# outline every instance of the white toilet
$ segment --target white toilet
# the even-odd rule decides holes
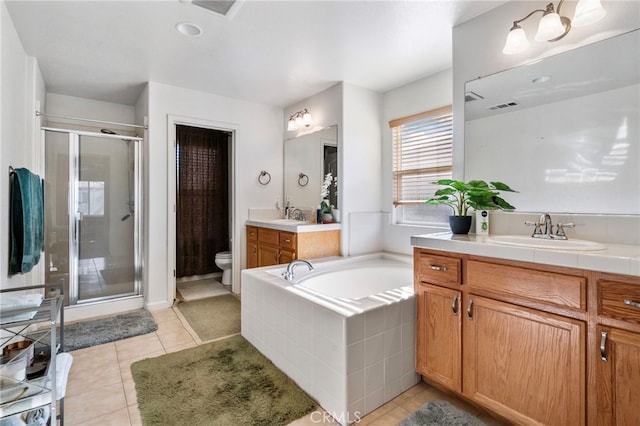
[[[226,286],[231,286],[232,260],[232,253],[229,251],[225,251],[216,254],[215,258],[215,262],[218,267],[223,270],[222,278],[221,283]]]

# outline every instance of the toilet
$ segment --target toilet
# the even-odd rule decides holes
[[[215,263],[219,268],[223,270],[222,278],[221,283],[226,286],[231,286],[232,260],[232,252],[228,251],[216,253],[215,259]]]

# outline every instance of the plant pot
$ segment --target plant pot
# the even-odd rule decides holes
[[[470,230],[472,221],[472,216],[449,216],[449,220],[450,228],[453,234],[468,234]]]

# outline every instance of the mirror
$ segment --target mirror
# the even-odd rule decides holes
[[[321,202],[321,188],[327,173],[331,173],[332,181],[329,187],[329,196],[330,204],[338,208],[338,197],[337,190],[338,186],[337,137],[337,126],[334,125],[313,133],[303,135],[284,141],[284,201],[289,201],[291,206],[306,209],[315,209]]]
[[[465,179],[479,179],[504,182],[520,191],[509,195],[508,200],[520,210],[530,212],[640,214],[640,193],[636,190],[640,184],[639,116],[640,30],[630,32],[546,58],[539,61],[465,83]]]

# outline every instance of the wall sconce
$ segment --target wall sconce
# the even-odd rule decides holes
[[[299,111],[294,114],[290,116],[287,129],[289,131],[293,131],[305,127],[309,127],[312,123],[312,118],[310,114],[307,109],[302,110],[304,111]]]
[[[546,9],[536,9],[521,19],[514,21],[507,38],[505,45],[502,52],[507,55],[521,53],[529,47],[529,43],[525,31],[521,28],[519,24],[538,12],[542,12],[543,15],[539,23],[537,32],[534,39],[537,41],[557,41],[563,38],[570,30],[572,26],[577,27],[586,26],[596,22],[603,18],[606,14],[605,10],[602,6],[600,0],[580,0],[577,5],[573,21],[566,17],[560,15],[560,10],[564,0],[560,0],[555,11],[553,3],[547,4]]]

